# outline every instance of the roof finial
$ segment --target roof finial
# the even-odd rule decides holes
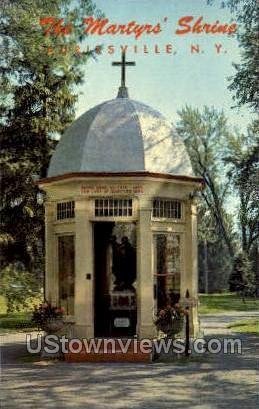
[[[121,85],[118,92],[117,98],[128,98],[128,91],[126,85],[126,66],[135,66],[136,64],[135,62],[131,61],[126,61],[126,55],[125,51],[122,51],[122,57],[121,61],[117,62],[112,62],[112,66],[121,66]]]

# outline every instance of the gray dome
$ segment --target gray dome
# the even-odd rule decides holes
[[[191,164],[185,146],[170,123],[158,112],[145,104],[126,98],[116,98],[96,106],[82,115],[68,128],[60,140],[50,162],[48,173],[49,177],[62,175],[75,172],[120,172],[145,171],[155,173],[165,173],[179,175],[193,176]]]

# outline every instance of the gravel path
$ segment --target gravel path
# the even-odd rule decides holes
[[[243,355],[209,355],[192,358],[186,364],[181,360],[171,363],[135,364],[95,364],[91,363],[71,364],[50,361],[28,362],[24,357],[26,353],[24,341],[24,334],[2,336],[1,360],[2,396],[1,408],[34,409],[47,409],[51,408],[64,409],[68,408],[111,409],[169,409],[173,408],[212,409],[235,409],[242,407],[249,409],[259,408],[258,383],[256,386],[256,372],[258,368],[259,357],[258,352],[258,337],[251,335],[242,335],[243,349]],[[211,337],[214,333],[221,338],[220,331],[226,335],[226,327],[231,320],[243,319],[239,316],[214,314],[213,316],[204,316],[201,320],[205,334]]]

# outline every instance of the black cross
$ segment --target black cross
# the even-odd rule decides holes
[[[121,87],[125,87],[126,77],[126,66],[134,66],[137,64],[134,62],[126,61],[125,52],[124,50],[122,53],[122,58],[121,62],[112,62],[112,66],[121,66]]]

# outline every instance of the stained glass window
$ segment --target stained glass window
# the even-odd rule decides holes
[[[155,255],[156,253],[155,262],[155,297],[157,300],[157,305],[159,309],[165,306],[169,303],[172,305],[179,301],[180,293],[180,284],[181,262],[181,257],[180,236],[176,234],[163,233],[155,235]]]
[[[74,315],[74,296],[75,274],[75,256],[74,235],[65,235],[58,237],[58,256],[59,290],[59,294],[60,306],[64,308],[66,315]]]

